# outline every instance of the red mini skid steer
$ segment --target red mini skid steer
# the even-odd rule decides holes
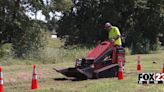
[[[119,69],[119,67],[118,63],[121,62],[124,66],[125,60],[125,51],[123,47],[115,47],[112,42],[104,41],[95,48],[90,52],[89,53],[86,58],[77,59],[74,68],[60,69],[54,69],[58,72],[68,77],[73,77],[77,79],[99,78],[112,77],[117,77]]]

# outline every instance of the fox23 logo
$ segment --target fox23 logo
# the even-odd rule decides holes
[[[148,83],[152,84],[156,84],[154,83],[159,84],[164,84],[164,73],[140,73],[138,76],[138,83],[141,84],[150,84]]]

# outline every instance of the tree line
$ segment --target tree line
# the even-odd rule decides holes
[[[2,46],[7,43],[10,43],[12,48],[11,49],[14,56],[19,57],[27,57],[31,55],[36,56],[43,47],[44,49],[44,47],[46,43],[46,37],[45,32],[50,28],[49,24],[50,25],[51,18],[49,13],[56,13],[54,12],[59,11],[63,12],[68,10],[72,3],[71,0],[0,0],[0,51],[1,55],[0,53],[1,56],[3,52]],[[46,20],[45,21],[41,21],[36,19],[38,10],[39,11],[43,12],[42,13],[46,18]],[[33,20],[29,15],[33,16],[34,18]],[[65,4],[65,6],[62,5]],[[56,16],[51,16],[54,17]]]
[[[73,6],[69,12],[65,12],[63,17],[62,18],[59,22],[59,27],[57,31],[59,37],[64,38],[66,38],[67,43],[65,44],[77,44],[81,43],[86,44],[84,43],[94,44],[100,41],[106,40],[107,38],[107,33],[104,31],[103,26],[108,21],[112,24],[119,27],[120,30],[125,39],[124,45],[132,49],[132,54],[139,53],[149,53],[150,50],[157,50],[159,45],[159,39],[158,39],[160,34],[163,34],[163,26],[164,22],[163,11],[164,0],[73,0]]]
[[[7,43],[11,43],[12,51],[15,57],[23,57],[31,55],[31,53],[36,54],[45,46],[46,42],[46,38],[45,33],[47,30],[51,30],[55,29],[59,38],[66,39],[65,45],[72,45],[77,44],[90,45],[97,44],[102,41],[107,40],[107,33],[104,29],[104,24],[109,21],[113,25],[118,26],[124,38],[124,45],[132,49],[132,54],[139,53],[149,53],[150,50],[157,50],[159,44],[159,40],[164,41],[162,37],[164,33],[163,28],[164,30],[164,15],[163,17],[164,11],[164,0],[1,0],[0,3],[0,48]],[[41,21],[36,18],[32,19],[26,14],[28,13],[36,17],[38,11],[41,11],[44,16],[45,14],[45,21]],[[56,18],[56,13],[54,12],[59,12],[64,15],[58,21]],[[50,17],[50,11],[54,15]]]

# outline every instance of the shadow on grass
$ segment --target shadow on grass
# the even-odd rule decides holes
[[[74,81],[83,81],[88,79],[82,79],[70,78],[54,78],[55,81],[69,81],[67,80]]]
[[[64,78],[54,78],[55,81],[65,81],[70,79]]]

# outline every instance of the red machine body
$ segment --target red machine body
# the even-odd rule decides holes
[[[108,49],[113,47],[112,43],[107,41],[105,41],[100,44],[98,46],[88,53],[87,58],[90,58],[95,60],[101,56],[104,52],[108,50]]]

